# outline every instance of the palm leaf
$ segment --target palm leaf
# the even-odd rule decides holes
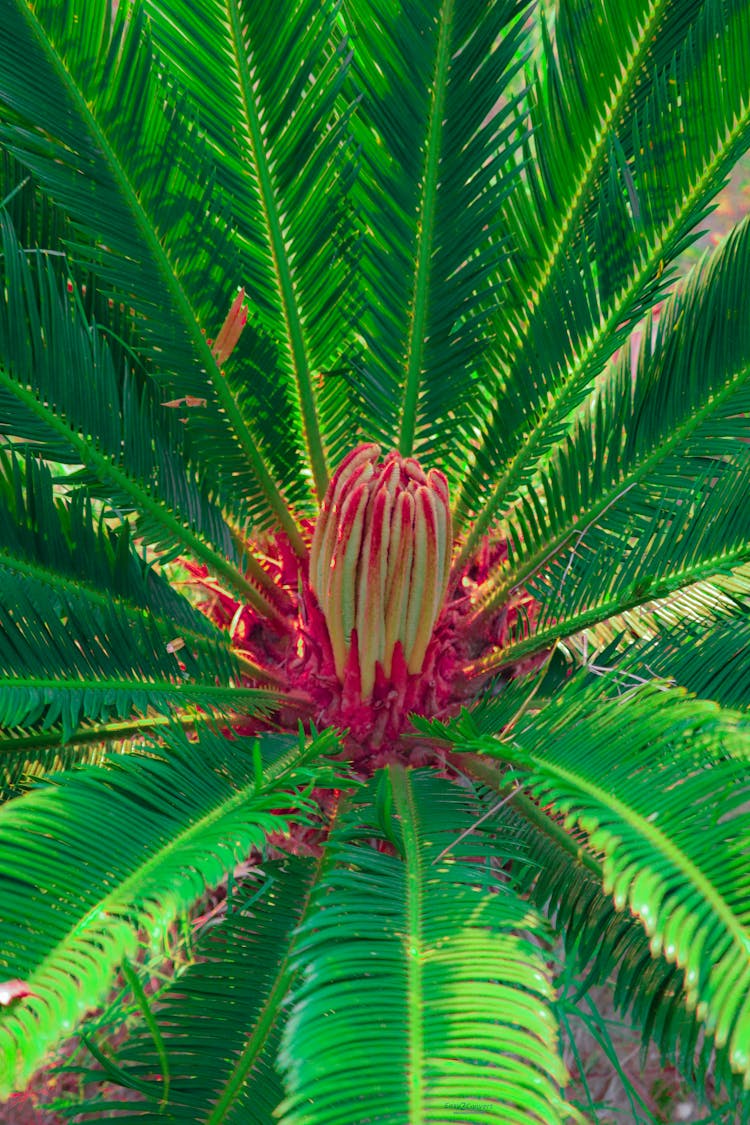
[[[714,699],[726,707],[746,710],[750,704],[750,682],[748,669],[744,658],[750,642],[750,622],[746,610],[740,615],[726,616],[708,627],[701,628],[689,622],[668,636],[669,645],[652,643],[643,646],[634,659],[637,665],[649,666],[657,676],[668,676],[699,697]]]
[[[711,0],[667,19],[664,0],[624,5],[599,0],[600,19],[582,13],[589,5],[571,0],[569,23],[580,31],[562,54],[548,47],[537,97],[533,154],[539,160],[508,204],[517,214],[513,237],[522,250],[512,258],[509,275],[507,343],[502,362],[502,386],[493,381],[476,461],[465,475],[457,506],[461,520],[476,514],[462,557],[467,557],[491,522],[564,434],[567,421],[614,350],[623,343],[630,328],[664,291],[669,264],[679,253],[746,142],[750,118],[745,79],[750,63],[750,12],[743,0]],[[611,98],[582,100],[583,76],[600,75],[599,81],[613,83]],[[612,244],[621,245],[631,243],[627,269],[612,279]],[[632,99],[642,82],[645,96]],[[606,58],[618,59],[608,70]]]
[[[611,895],[618,911],[628,906],[650,936],[650,949],[684,970],[686,999],[720,1050],[725,1048],[732,1070],[748,1079],[750,1072],[750,979],[748,895],[745,844],[750,830],[747,796],[750,731],[746,720],[709,702],[693,701],[657,682],[643,685],[616,673],[593,684],[579,674],[532,719],[522,719],[504,738],[503,746],[481,737],[472,740],[473,747],[517,761],[530,772],[522,781],[548,812],[562,817],[565,828],[581,827],[589,838],[581,847],[601,854],[604,891]]]
[[[284,1095],[274,1064],[290,977],[289,965],[294,933],[307,902],[314,866],[297,860],[286,865],[264,864],[264,875],[238,889],[228,901],[226,916],[217,924],[209,924],[191,947],[192,963],[155,997],[153,1010],[166,1053],[166,1069],[150,1027],[145,1023],[132,1032],[117,1061],[122,1082],[148,1095],[138,1104],[119,1100],[109,1092],[88,1093],[85,1101],[74,1100],[66,1109],[68,1116],[116,1110],[122,1122],[172,1122],[187,1125],[265,1125]],[[88,1087],[102,1080],[101,1070],[86,1074]],[[169,1108],[162,1101],[168,1084]]]
[[[550,1018],[547,967],[542,949],[525,934],[544,936],[538,917],[510,889],[494,882],[488,862],[498,845],[480,832],[465,839],[474,825],[475,809],[467,795],[445,789],[427,774],[410,775],[393,766],[380,782],[380,826],[373,805],[352,804],[331,836],[330,859],[315,890],[311,910],[299,930],[295,958],[300,974],[280,1056],[290,1094],[278,1111],[282,1122],[309,1121],[312,1102],[316,1123],[364,1120],[543,1122],[563,1121],[565,1114],[557,1089],[565,1075],[555,1049],[556,1030]],[[389,1029],[372,1050],[372,1036],[380,1027]],[[372,847],[372,835],[396,846]],[[490,878],[498,894],[482,893]]]
[[[211,623],[171,586],[166,577],[139,555],[135,547],[129,523],[123,522],[115,531],[101,516],[97,516],[90,500],[80,489],[55,493],[50,468],[29,456],[22,464],[11,450],[3,456],[0,452],[0,567],[27,580],[46,584],[62,593],[85,592],[89,599],[103,603],[115,598],[133,617],[149,614],[172,634],[182,629],[198,642],[203,638],[220,639]]]
[[[477,757],[467,764],[487,807],[486,822],[496,830],[513,837],[523,856],[512,872],[518,886],[550,918],[565,946],[567,968],[577,976],[576,1003],[594,985],[613,984],[616,1008],[643,1030],[644,1043],[653,1038],[664,1060],[676,1062],[701,1102],[705,1101],[707,1079],[725,1085],[729,1098],[741,1098],[741,1083],[731,1069],[727,1049],[716,1051],[712,1042],[701,1034],[701,1022],[693,1008],[688,1005],[683,972],[663,956],[650,950],[648,934],[629,910],[618,910],[602,888],[603,872],[601,861],[587,847],[584,833],[566,831],[560,822],[518,791],[510,793],[505,771]],[[487,728],[486,716],[476,725]]]
[[[339,104],[348,65],[348,46],[336,19],[336,7],[307,0],[290,8],[281,21],[272,5],[206,0],[180,7],[147,0],[156,48],[168,59],[171,70],[194,94],[220,182],[234,202],[233,218],[243,274],[250,288],[254,318],[277,345],[273,377],[284,391],[283,426],[295,429],[299,452],[310,467],[319,502],[329,480],[325,445],[329,446],[337,463],[350,444],[352,416],[346,411],[341,380],[332,381],[339,392],[333,400],[319,391],[323,373],[335,367],[346,344],[344,307],[353,306],[352,273],[356,260],[351,251],[352,231],[345,198],[353,167],[347,130],[348,108]],[[198,41],[193,34],[196,19],[204,30]]]
[[[216,498],[191,466],[178,420],[157,401],[150,384],[139,385],[134,376],[117,377],[110,351],[98,331],[84,320],[79,302],[61,284],[47,261],[35,256],[31,262],[18,245],[6,215],[1,220],[7,288],[0,306],[0,432],[29,443],[34,452],[46,458],[84,466],[77,479],[104,492],[118,515],[138,513],[138,532],[159,552],[188,553],[203,561],[264,614],[277,615],[264,596],[245,578],[238,553]]]
[[[677,1062],[701,1102],[705,1100],[708,1077],[719,1085],[724,1084],[731,1100],[740,1094],[740,1083],[730,1068],[727,1050],[715,1051],[711,1039],[703,1037],[695,1009],[688,1006],[683,972],[661,954],[654,954],[642,926],[627,910],[617,911],[610,896],[602,891],[602,866],[581,848],[582,840],[557,829],[556,825],[527,798],[519,797],[501,811],[505,830],[513,832],[527,849],[528,864],[518,867],[522,886],[527,887],[532,902],[551,916],[564,943],[571,967],[580,973],[578,997],[595,984],[613,983],[616,1008],[642,1030],[645,1043],[651,1037],[658,1047],[662,1058]]]
[[[67,211],[82,236],[75,241],[75,253],[137,314],[160,380],[170,399],[187,396],[205,404],[190,415],[203,440],[222,450],[220,483],[247,499],[249,512],[267,522],[272,512],[300,548],[298,532],[264,458],[256,420],[250,416],[224,374],[204,333],[215,334],[235,293],[226,289],[226,277],[241,281],[238,258],[230,236],[225,202],[215,190],[208,153],[202,149],[193,123],[170,100],[154,61],[142,6],[122,6],[113,20],[109,0],[78,2],[75,10],[51,3],[40,5],[21,0],[3,6],[0,25],[2,56],[0,99],[26,125],[6,124],[0,132],[8,150],[32,170],[45,189]],[[137,121],[120,114],[122,104],[132,105]],[[78,173],[83,166],[90,170],[85,178]],[[131,143],[135,130],[140,144]]]
[[[151,708],[165,714],[172,706],[217,707],[246,713],[275,707],[281,697],[272,691],[231,686],[233,662],[224,644],[204,645],[194,654],[188,645],[182,648],[165,641],[164,633],[147,618],[138,620],[117,607],[71,594],[64,597],[42,584],[6,577],[3,586],[7,602],[0,607],[0,727],[60,725],[65,738],[75,731],[84,718],[95,722],[148,714]],[[40,642],[48,646],[44,666],[40,668],[38,656]],[[227,687],[216,683],[217,673]]]
[[[467,437],[465,426],[457,426],[454,414],[471,394],[472,374],[496,299],[488,276],[497,266],[504,231],[498,225],[498,205],[511,153],[499,142],[507,140],[511,110],[497,106],[517,70],[526,4],[513,0],[464,5],[448,0],[438,6],[418,0],[396,5],[349,0],[346,7],[347,24],[353,28],[356,76],[367,100],[368,119],[356,133],[365,153],[358,188],[367,233],[362,269],[371,301],[361,326],[366,350],[359,365],[357,386],[370,406],[371,437],[398,447],[403,456],[418,451],[429,459],[433,443],[448,427],[463,444]]]
[[[527,583],[539,601],[539,646],[651,598],[660,597],[746,562],[748,536],[746,496],[748,480],[744,417],[749,407],[750,340],[741,311],[750,278],[750,225],[743,223],[712,258],[693,271],[688,285],[667,302],[655,328],[647,319],[637,369],[632,373],[627,349],[591,409],[558,452],[533,493],[519,507],[509,529],[510,550],[507,568],[489,579],[477,596],[484,612],[501,603],[511,591]]]
[[[212,707],[231,705],[228,691],[221,700],[214,694],[200,713],[194,705],[181,711],[174,703],[168,710],[168,714],[158,715],[151,711],[146,718],[117,719],[102,723],[81,722],[71,734],[60,725],[45,726],[30,733],[0,731],[0,803],[11,799],[36,786],[40,778],[85,763],[101,764],[112,751],[125,753],[134,748],[142,752],[146,745],[150,745],[155,733],[171,725],[192,729],[205,721],[205,712]],[[264,709],[259,700],[256,705],[259,713]]]
[[[168,926],[254,847],[262,848],[267,831],[286,833],[291,822],[309,820],[315,807],[303,785],[331,783],[331,770],[321,769],[314,776],[305,763],[336,746],[330,733],[279,756],[264,768],[254,739],[228,740],[205,729],[196,744],[177,730],[166,736],[164,749],[147,757],[116,756],[107,768],[85,767],[0,809],[2,932],[2,967],[6,976],[27,980],[37,998],[0,1016],[0,1052],[3,1090],[27,1078],[71,1026],[89,1008],[101,1002],[121,959],[134,960],[140,945],[159,950]],[[46,895],[39,886],[55,889]]]

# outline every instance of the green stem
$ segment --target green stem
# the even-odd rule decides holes
[[[416,265],[409,323],[406,372],[398,449],[402,456],[407,457],[412,454],[416,429],[419,394],[422,378],[430,282],[430,266],[434,248],[435,230],[435,216],[438,192],[446,89],[451,59],[451,36],[454,0],[443,0],[439,18],[440,27],[433,83],[418,222]]]
[[[293,270],[287,249],[288,237],[282,226],[272,167],[272,154],[268,153],[266,139],[253,95],[252,58],[247,52],[237,0],[229,0],[232,39],[249,144],[257,177],[259,198],[262,208],[267,240],[272,255],[286,331],[286,343],[297,386],[305,440],[318,503],[322,503],[329,477],[318,421],[311,369],[304,329],[294,282]]]
[[[423,903],[422,884],[423,876],[418,836],[416,831],[417,813],[407,772],[400,763],[391,763],[388,767],[395,811],[399,817],[402,833],[406,886],[406,911],[404,945],[406,957],[407,1017],[409,1049],[408,1062],[409,1110],[408,1119],[411,1125],[422,1125],[426,1122],[425,1107],[425,1068],[424,1027],[425,999],[423,977],[423,956],[422,925]]]
[[[510,805],[540,832],[549,838],[577,862],[591,872],[600,883],[603,879],[603,867],[586,848],[583,844],[571,837],[559,823],[551,818],[530,798],[520,791],[511,796],[511,787],[504,783],[504,773],[499,767],[490,763],[475,755],[461,755],[461,768],[477,780],[491,788],[500,795],[508,795]]]
[[[79,730],[66,738],[60,729],[47,730],[41,733],[0,739],[0,754],[7,753],[24,754],[35,751],[66,747],[76,747],[116,740],[126,740],[157,729],[178,725],[185,729],[190,729],[201,721],[201,716],[195,713],[189,715],[171,712],[169,716],[151,716],[144,719],[113,722],[93,725]]]

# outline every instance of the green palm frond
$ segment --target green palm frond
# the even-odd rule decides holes
[[[64,738],[76,730],[84,717],[95,722],[146,714],[152,709],[164,714],[174,706],[231,709],[250,713],[276,703],[276,694],[270,691],[232,684],[235,663],[224,642],[203,643],[193,652],[189,642],[180,647],[177,635],[166,641],[164,630],[149,618],[138,618],[112,603],[70,593],[64,595],[42,583],[29,583],[25,579],[7,576],[3,580],[4,604],[0,606],[0,669],[4,686],[0,700],[0,727],[61,725]],[[44,666],[39,666],[38,653],[42,642],[48,650]]]
[[[27,732],[3,730],[0,734],[0,799],[4,802],[18,796],[36,786],[40,778],[83,764],[101,764],[111,752],[142,751],[159,731],[174,725],[191,731],[205,721],[206,714],[221,704],[221,694],[213,692],[200,711],[195,705],[181,710],[175,701],[160,715],[151,710],[146,718],[112,719],[102,723],[95,723],[86,718],[71,732],[58,723]],[[254,713],[260,714],[265,710],[260,700],[249,704]],[[165,702],[163,696],[157,696],[158,702]]]
[[[299,929],[295,958],[301,980],[295,991],[280,1057],[290,1095],[278,1111],[283,1122],[309,1121],[309,1104],[315,1105],[315,1121],[343,1123],[375,1117],[396,1121],[557,1122],[565,1117],[557,1086],[566,1079],[555,1049],[556,1030],[549,1008],[551,996],[545,955],[538,942],[545,932],[540,919],[509,889],[495,883],[491,860],[498,844],[480,832],[470,835],[477,813],[470,796],[447,791],[428,775],[411,775],[393,766],[380,782],[380,824],[371,803],[351,805],[331,839],[329,861],[314,892],[310,913]],[[373,1035],[386,1026],[390,1031],[372,1048]],[[495,895],[481,893],[489,881],[498,889]],[[373,848],[369,837],[381,838],[384,846]]]
[[[581,842],[565,833],[527,798],[518,797],[501,811],[504,830],[513,832],[526,849],[527,864],[517,872],[533,903],[551,915],[564,944],[572,967],[580,972],[579,989],[582,994],[594,984],[614,983],[614,1002],[619,1011],[641,1029],[645,1040],[653,1039],[663,1057],[680,1060],[681,1071],[698,1093],[709,1078],[725,1087],[729,1100],[741,1106],[741,1084],[732,1070],[727,1050],[717,1051],[711,1039],[704,1037],[696,1010],[688,1005],[683,971],[651,948],[647,933],[628,910],[617,911],[610,896],[602,892],[601,864],[581,848]]]
[[[642,659],[658,669],[662,664],[665,672],[686,688],[700,696],[716,699],[724,706],[746,710],[750,704],[750,686],[747,667],[744,658],[750,642],[750,624],[746,615],[741,618],[730,618],[719,622],[711,628],[700,630],[687,626],[679,639],[679,644],[666,658],[647,649],[642,653]]]
[[[735,713],[701,701],[693,701],[657,682],[643,685],[613,673],[604,687],[579,676],[549,701],[545,709],[507,734],[503,749],[490,739],[474,739],[473,748],[516,759],[522,767],[522,782],[547,811],[560,817],[565,828],[577,824],[587,835],[580,847],[601,856],[603,884],[618,910],[628,906],[649,934],[651,948],[684,970],[686,999],[720,1049],[726,1047],[732,1070],[750,1076],[750,1009],[749,918],[746,851],[750,822],[747,806],[747,763],[750,752],[750,725]]]
[[[742,443],[750,401],[750,337],[742,310],[750,278],[749,224],[744,222],[709,261],[694,270],[688,286],[668,300],[656,326],[646,320],[637,367],[633,372],[627,348],[588,414],[577,426],[532,491],[523,500],[510,527],[510,555],[507,570],[492,577],[479,595],[487,608],[500,604],[510,591],[528,583],[540,601],[540,646],[597,619],[609,617],[649,597],[662,597],[715,573],[738,567],[748,558],[747,494],[748,464]]]
[[[681,1060],[681,1071],[698,1093],[708,1077],[725,1086],[730,1099],[741,1099],[741,1083],[731,1068],[727,1050],[717,1051],[712,1041],[701,1035],[701,1020],[688,1004],[683,970],[652,950],[647,933],[632,912],[616,909],[611,896],[602,890],[602,861],[587,847],[584,833],[569,833],[536,804],[517,790],[508,801],[508,785],[502,770],[483,759],[474,759],[469,768],[485,794],[485,804],[494,819],[486,821],[496,831],[512,835],[524,858],[514,872],[525,895],[549,916],[565,946],[570,968],[578,974],[578,992],[583,996],[593,984],[614,983],[615,1006],[643,1030],[645,1042],[652,1038],[665,1058]],[[505,794],[501,802],[496,801],[498,792]]]
[[[253,690],[237,690],[241,668],[224,637],[134,551],[127,522],[112,532],[78,490],[66,501],[55,498],[50,472],[29,458],[24,470],[13,456],[0,459],[0,579],[2,587],[0,650],[4,689],[0,703],[0,726],[41,723],[45,731],[60,724],[50,743],[69,738],[83,718],[97,723],[113,715],[122,720],[135,711],[145,716],[152,707],[163,713],[173,706],[226,706],[232,699],[252,710],[277,696]],[[38,665],[38,646],[41,638],[51,647],[42,669]],[[96,646],[89,645],[91,635],[99,638]]]
[[[355,132],[363,147],[363,169],[357,185],[366,228],[363,273],[371,299],[362,327],[365,350],[358,367],[357,389],[370,405],[369,425],[374,437],[408,455],[417,451],[428,459],[435,440],[448,429],[466,452],[467,429],[450,421],[471,395],[474,369],[497,298],[488,277],[497,267],[506,231],[499,225],[498,200],[507,189],[513,146],[505,148],[512,125],[512,104],[500,104],[520,63],[525,2],[498,0],[482,5],[415,3],[402,6],[379,4],[373,20],[372,4],[348,0],[345,10],[353,28],[356,79],[361,83],[368,106],[367,121]]]
[[[46,1053],[87,1010],[104,999],[114,970],[123,958],[134,959],[141,944],[158,951],[170,925],[254,847],[261,849],[269,830],[285,834],[291,822],[308,822],[316,809],[307,789],[313,775],[305,763],[336,747],[331,733],[283,753],[264,766],[255,740],[240,737],[229,743],[219,734],[204,730],[197,744],[177,730],[166,736],[164,753],[155,747],[149,757],[117,756],[104,768],[91,766],[58,778],[56,784],[35,791],[0,810],[0,837],[3,841],[3,875],[14,882],[14,904],[2,916],[1,962],[4,975],[28,981],[38,999],[5,1017],[0,1035],[3,1090],[34,1072]],[[57,894],[48,897],[39,889],[54,869]],[[316,771],[316,784],[334,783],[332,771]]]
[[[670,264],[683,248],[748,138],[750,101],[743,78],[750,65],[750,12],[743,0],[707,2],[688,18],[664,19],[664,0],[624,5],[601,1],[602,18],[579,15],[572,72],[559,72],[558,54],[550,47],[544,54],[550,94],[538,92],[539,117],[533,150],[539,162],[529,165],[529,186],[521,186],[508,203],[519,213],[514,236],[522,250],[509,259],[511,269],[523,271],[508,277],[508,343],[501,367],[501,386],[495,381],[475,463],[464,477],[459,507],[462,519],[474,511],[468,551],[564,433],[567,420],[630,329],[663,292]],[[583,74],[587,76],[611,76],[615,86],[610,97],[585,99],[595,115],[578,135]],[[632,93],[644,78],[648,92],[632,117]],[[614,278],[613,245],[629,250]],[[662,35],[673,56],[659,47]],[[608,68],[605,60],[615,54],[618,61]],[[572,155],[578,170],[567,169]],[[605,155],[611,167],[602,175]],[[487,480],[494,482],[488,498]]]
[[[295,929],[307,903],[315,865],[298,860],[285,865],[265,863],[256,883],[250,880],[229,898],[225,916],[218,923],[208,922],[204,931],[190,947],[191,963],[166,987],[161,988],[151,1004],[166,1054],[166,1067],[150,1027],[145,1022],[131,1035],[117,1062],[122,1083],[146,1095],[135,1105],[104,1091],[73,1102],[65,1111],[71,1116],[117,1109],[119,1120],[190,1125],[259,1125],[270,1120],[284,1093],[274,1065],[291,977],[290,964]],[[92,1070],[86,1077],[88,1084],[101,1083],[103,1072]],[[169,1109],[163,1103],[168,1089]]]
[[[299,452],[304,451],[319,502],[328,481],[328,456],[337,464],[350,443],[351,416],[341,379],[328,379],[325,374],[337,366],[347,341],[343,311],[349,301],[354,312],[352,241],[356,236],[346,195],[354,168],[354,146],[348,135],[349,107],[341,99],[348,66],[349,47],[336,18],[336,7],[310,0],[287,9],[282,20],[275,8],[254,3],[205,0],[180,6],[147,0],[156,47],[168,59],[173,73],[194,94],[221,185],[233,199],[233,234],[240,251],[242,276],[249,288],[252,318],[275,343],[273,376],[283,391],[285,425],[294,424]],[[192,33],[197,19],[204,31],[198,43]],[[324,383],[337,393],[321,392]],[[256,410],[267,406],[256,398]]]
[[[0,343],[5,361],[0,371],[0,432],[28,443],[30,449],[46,458],[84,467],[78,479],[102,489],[117,513],[138,513],[138,531],[155,549],[174,553],[185,551],[203,562],[256,605],[266,605],[265,600],[243,575],[231,533],[220,509],[205,483],[186,461],[179,421],[158,402],[150,385],[139,386],[134,377],[117,375],[107,344],[94,327],[86,323],[74,294],[68,295],[46,260],[23,253],[5,216],[2,223],[6,292],[0,307]],[[59,379],[64,364],[65,379]]]
[[[129,522],[123,522],[115,528],[95,511],[90,498],[79,489],[55,492],[51,472],[44,464],[28,456],[23,464],[11,451],[0,455],[0,567],[10,573],[51,587],[63,594],[78,593],[103,604],[111,598],[123,605],[133,617],[148,614],[172,635],[181,628],[194,638],[222,639],[210,621],[177,592],[164,575],[137,552]]]
[[[239,490],[256,518],[275,516],[294,538],[297,530],[264,458],[255,420],[248,414],[212,352],[205,333],[215,336],[241,279],[237,251],[230,236],[227,203],[217,191],[208,165],[204,182],[194,174],[199,135],[182,108],[172,107],[154,59],[142,7],[123,5],[112,20],[109,0],[98,0],[62,10],[57,4],[32,5],[22,0],[2,7],[2,99],[28,126],[5,126],[0,133],[10,152],[30,168],[50,195],[67,210],[82,235],[73,249],[118,298],[135,309],[162,386],[170,399],[188,396],[206,404],[193,410],[190,420],[206,441],[221,449],[222,484]],[[119,110],[124,103],[137,109],[138,121],[125,121]],[[58,125],[57,136],[49,134],[50,121]],[[133,129],[139,134],[139,146],[132,145]],[[78,174],[81,166],[91,171],[85,179]]]

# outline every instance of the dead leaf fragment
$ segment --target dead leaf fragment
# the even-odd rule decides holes
[[[0,982],[0,1006],[6,1006],[13,1002],[14,1000],[30,996],[38,996],[28,986],[26,982],[20,979],[12,979]]]

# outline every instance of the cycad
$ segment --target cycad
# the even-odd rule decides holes
[[[710,1066],[733,1113],[750,1108],[750,965],[747,662],[750,227],[745,222],[672,293],[676,264],[750,135],[750,2],[743,0],[562,0],[539,13],[520,0],[294,0],[1,1],[0,6],[3,282],[0,321],[1,758],[7,803],[0,814],[2,977],[22,982],[0,1019],[2,1086],[17,1089],[80,1024],[106,1084],[66,1112],[122,1110],[121,1120],[193,1122],[548,1122],[568,1120],[555,997],[555,936],[589,981],[613,979],[617,1001],[700,1090]],[[128,1036],[113,1060],[107,1034],[127,1021]]]

